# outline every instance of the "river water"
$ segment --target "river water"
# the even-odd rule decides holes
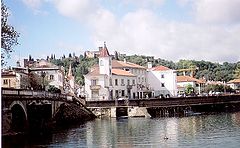
[[[126,148],[135,147],[152,147],[175,148],[173,147],[182,148],[190,147],[209,148],[217,147],[216,148],[240,148],[240,112],[236,113],[223,113],[215,115],[206,115],[186,117],[176,118],[178,117],[164,118],[136,118],[120,119],[118,120],[114,118],[101,119],[97,119],[75,127],[73,127],[55,132],[51,135],[42,137],[29,137],[23,139],[19,138],[3,141],[3,147],[60,147],[64,148],[87,147],[95,147],[99,148],[118,147]]]

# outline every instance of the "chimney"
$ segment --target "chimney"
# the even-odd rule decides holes
[[[147,65],[148,70],[149,69],[152,68],[152,62],[148,62]]]

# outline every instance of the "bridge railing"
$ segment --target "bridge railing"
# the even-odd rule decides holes
[[[73,101],[73,97],[68,95],[56,93],[52,93],[44,91],[36,91],[30,90],[16,89],[2,88],[2,93],[1,91],[2,96],[8,96],[10,99],[11,95],[13,97],[19,98],[17,99],[21,98],[23,99],[24,97],[29,99],[30,98],[37,98],[44,99],[42,98],[49,100],[58,100],[69,101]]]

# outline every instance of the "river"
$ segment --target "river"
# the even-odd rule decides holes
[[[91,121],[79,126],[57,131],[48,136],[38,137],[12,138],[3,141],[3,147],[56,147],[68,148],[83,147],[97,147],[101,148],[116,147],[128,148],[129,147],[153,147],[184,148],[188,147],[211,148],[215,147],[218,148],[222,147],[229,148],[240,148],[240,112],[236,113],[224,113],[212,115],[206,115],[186,117],[176,118],[178,117],[164,118],[132,118],[115,120],[115,118],[99,119]]]

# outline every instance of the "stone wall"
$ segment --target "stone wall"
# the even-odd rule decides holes
[[[72,103],[63,103],[59,108],[56,114],[53,119],[53,120],[56,124],[57,125],[65,125],[81,123],[95,119],[96,117],[93,113],[86,108],[82,106],[77,105]]]

